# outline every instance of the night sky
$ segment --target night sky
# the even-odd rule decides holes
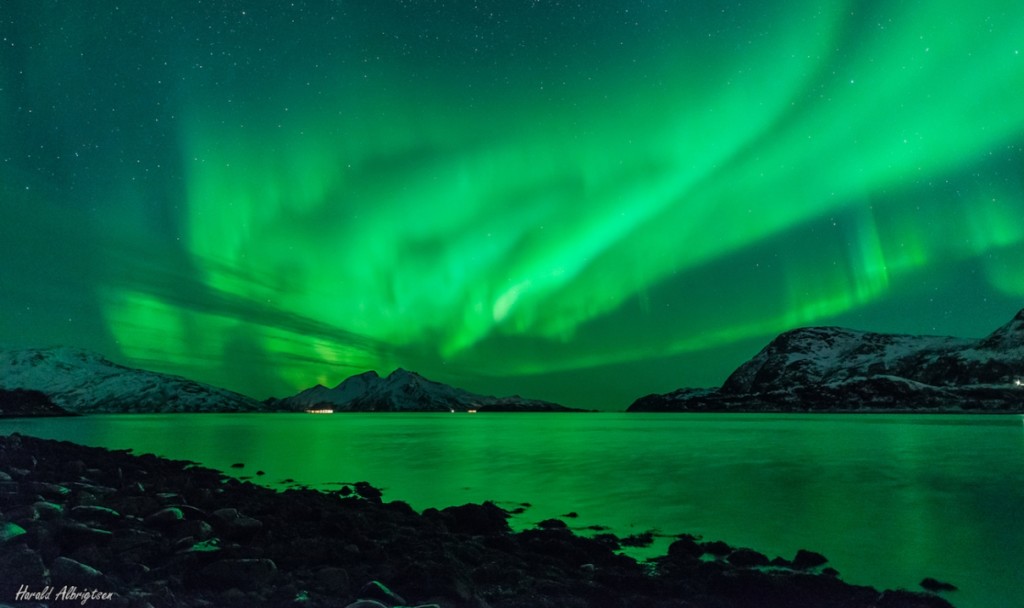
[[[1024,4],[1017,0],[788,1],[332,1],[314,2],[0,0],[0,346],[17,348],[68,345],[95,350],[120,363],[183,375],[259,397],[288,395],[319,382],[332,386],[353,373],[403,367],[470,390],[550,399],[575,406],[623,409],[637,396],[687,386],[716,385],[780,331],[804,325],[840,325],[875,331],[982,336],[1024,307]]]

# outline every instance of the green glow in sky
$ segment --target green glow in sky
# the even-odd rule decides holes
[[[153,8],[14,6],[0,15],[0,161],[4,215],[0,338],[17,347],[71,342],[122,361],[176,372],[261,397],[289,394],[317,382],[333,385],[352,373],[401,366],[481,392],[516,392],[583,406],[620,408],[644,393],[717,383],[776,333],[805,324],[840,324],[881,331],[982,335],[1022,307],[1024,250],[1024,4],[992,0],[919,2],[765,2],[754,8],[715,2],[696,8],[670,2],[631,2],[572,8],[549,2],[309,2],[276,9],[155,2]]]

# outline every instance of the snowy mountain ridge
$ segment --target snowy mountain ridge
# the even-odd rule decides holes
[[[476,410],[481,411],[575,411],[553,403],[517,397],[494,397],[475,394],[465,390],[430,380],[416,373],[399,368],[384,378],[372,370],[348,378],[332,389],[318,385],[287,398],[267,401],[270,407],[292,411],[329,408],[337,412],[396,412],[435,411],[439,412]]]
[[[0,351],[0,389],[19,389],[40,391],[49,397],[54,404],[74,413],[224,412],[256,411],[262,408],[259,402],[237,393],[172,375],[131,368],[116,364],[93,352],[67,347]]]
[[[718,389],[680,389],[664,395],[648,395],[631,404],[630,411],[1024,411],[1024,309],[1009,322],[982,339],[884,334],[833,327],[812,327],[792,330],[779,335],[747,362],[735,370]]]

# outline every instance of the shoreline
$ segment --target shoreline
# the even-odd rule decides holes
[[[624,540],[606,533],[594,538],[578,537],[559,520],[548,520],[534,529],[513,532],[507,522],[510,513],[489,502],[415,511],[404,502],[384,502],[381,490],[359,481],[329,492],[304,489],[273,490],[193,463],[13,434],[0,436],[0,542],[5,550],[0,558],[0,604],[33,605],[15,597],[18,592],[39,593],[49,586],[55,597],[62,587],[75,586],[80,593],[114,594],[107,599],[88,600],[88,605],[162,608],[173,606],[360,606],[419,606],[493,608],[588,606],[740,607],[801,606],[943,608],[951,605],[936,595],[906,591],[879,591],[842,582],[823,556],[803,549],[792,559],[770,559],[754,550],[682,536],[670,545],[666,555],[641,563],[616,552]],[[51,598],[52,605],[72,604]]]

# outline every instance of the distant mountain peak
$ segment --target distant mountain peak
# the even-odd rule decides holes
[[[75,413],[112,412],[173,412],[252,411],[259,409],[259,402],[237,393],[197,382],[178,376],[131,368],[114,363],[97,353],[76,348],[62,346],[40,349],[0,350],[0,367],[4,372],[0,379],[0,389],[20,389],[38,391],[46,395],[55,405]]]
[[[1021,309],[1009,322],[995,330],[984,339],[981,344],[981,348],[992,349],[1007,349],[1024,348],[1024,309]]]
[[[402,368],[398,368],[382,378],[374,370],[349,377],[335,388],[326,391],[307,389],[291,397],[274,401],[274,407],[296,411],[328,408],[337,411],[464,411],[473,410],[532,411],[574,411],[552,403],[515,397],[495,397],[476,394],[426,378],[418,373]]]

